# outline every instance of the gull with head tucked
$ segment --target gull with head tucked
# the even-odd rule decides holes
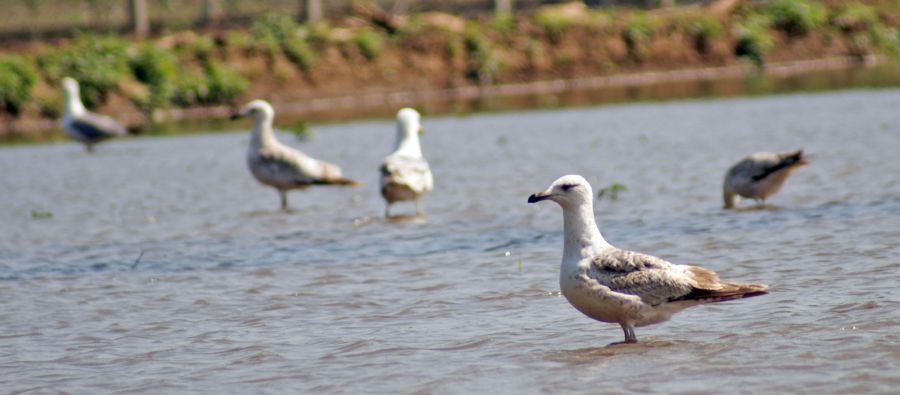
[[[761,284],[748,284],[723,281],[712,271],[700,267],[674,264],[650,255],[618,249],[604,239],[595,222],[593,210],[593,193],[590,185],[582,176],[568,175],[558,179],[545,191],[532,194],[528,200],[529,204],[551,199],[562,207],[564,222],[564,247],[560,275],[560,290],[571,305],[589,317],[599,321],[619,324],[624,331],[626,344],[638,342],[633,328],[666,321],[674,314],[688,307],[706,303],[724,301],[765,294],[768,286]]]
[[[385,216],[389,218],[389,209],[394,202],[415,200],[416,206],[416,212],[420,217],[423,213],[420,202],[421,195],[433,189],[433,179],[428,162],[424,159],[420,144],[419,136],[423,131],[420,121],[420,114],[412,108],[403,108],[397,112],[397,136],[395,150],[385,158],[380,169],[380,180],[381,192],[386,202]]]
[[[764,205],[766,198],[777,192],[791,173],[799,167],[808,163],[801,149],[793,152],[785,152],[779,153],[763,152],[755,153],[744,158],[735,164],[727,171],[723,185],[723,192],[724,208],[729,209],[734,208],[740,197],[755,199]]]
[[[84,144],[87,152],[93,152],[93,146],[98,143],[127,133],[126,128],[114,119],[87,110],[81,101],[79,85],[75,79],[67,77],[62,79],[62,86],[64,93],[64,108],[62,122],[62,127],[67,136]]]
[[[271,105],[263,100],[254,100],[243,107],[241,111],[231,117],[253,116],[253,124],[250,144],[247,151],[247,164],[254,177],[261,183],[272,187],[278,190],[281,200],[281,209],[288,210],[287,192],[294,189],[302,189],[314,185],[345,185],[354,186],[359,185],[356,181],[342,177],[341,170],[337,165],[314,159],[295,149],[285,145],[276,140],[272,127],[274,111]]]

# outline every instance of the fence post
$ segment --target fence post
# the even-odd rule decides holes
[[[309,23],[316,22],[322,19],[322,4],[321,0],[305,0],[305,9],[306,21]]]
[[[512,6],[513,0],[495,0],[495,10],[496,14],[501,15],[506,15],[511,14],[512,10]]]
[[[147,13],[146,0],[129,0],[129,8],[130,22],[133,33],[140,38],[146,37],[149,31],[148,15]]]

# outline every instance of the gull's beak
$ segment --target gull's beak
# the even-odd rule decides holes
[[[423,135],[424,134],[424,130],[423,127],[420,126],[418,129],[418,133],[419,135]]]
[[[236,120],[244,116],[242,115],[245,115],[239,112],[237,113],[232,113],[229,118],[231,121]]]
[[[541,201],[550,199],[551,195],[549,192],[545,191],[544,192],[540,192],[530,195],[528,199],[528,203],[536,203]]]

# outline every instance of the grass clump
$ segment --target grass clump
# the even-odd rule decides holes
[[[249,85],[248,81],[238,73],[217,61],[210,59],[203,64],[203,73],[189,73],[181,75],[175,82],[175,86],[172,96],[171,102],[180,106],[226,104],[232,104],[241,94],[245,92]]]
[[[82,35],[78,37],[68,46],[54,48],[45,52],[38,57],[38,65],[52,81],[58,81],[67,76],[74,78],[80,83],[82,101],[89,108],[95,107],[105,101],[108,93],[116,88],[120,79],[128,73],[128,43],[120,38],[109,36]]]
[[[642,12],[638,12],[631,15],[628,19],[622,31],[622,38],[626,45],[629,55],[634,59],[639,61],[647,58],[648,52],[647,46],[654,33],[654,22]]]
[[[302,71],[307,72],[315,66],[318,58],[316,52],[308,41],[309,35],[308,29],[304,29],[289,16],[273,14],[255,22],[252,29],[254,37],[263,53],[269,58],[269,64],[273,64],[276,52],[282,52],[289,61]]]
[[[770,15],[774,24],[778,29],[782,30],[791,36],[802,36],[823,25],[827,19],[827,15],[825,7],[819,2],[812,0],[774,0],[766,7],[765,12]]]
[[[831,24],[840,29],[846,33],[864,31],[881,24],[876,9],[868,5],[856,2],[851,2],[836,9],[831,18]]]
[[[627,187],[625,185],[618,183],[614,183],[600,189],[597,193],[597,199],[601,200],[605,198],[609,198],[609,200],[617,200],[621,192],[627,191]]]
[[[695,48],[698,52],[705,53],[709,50],[710,43],[721,35],[723,28],[718,18],[712,16],[702,15],[697,15],[687,20],[687,31],[692,39]]]
[[[472,25],[467,28],[463,35],[463,46],[466,56],[466,76],[467,78],[480,84],[489,84],[493,82],[499,71],[500,65],[500,61],[493,48],[489,40],[476,26]]]
[[[383,46],[383,40],[381,35],[370,29],[364,28],[356,31],[350,40],[368,60],[372,60],[378,56],[382,50]]]
[[[0,56],[0,111],[7,113],[14,116],[18,116],[27,102],[31,99],[31,92],[37,80],[37,73],[31,63],[21,56],[12,55]]]
[[[744,56],[760,67],[764,64],[765,55],[773,47],[774,43],[770,30],[772,24],[772,20],[768,15],[760,14],[751,14],[743,21],[736,26],[736,30],[737,42],[735,48],[735,55],[740,56]]]
[[[145,112],[151,112],[155,109],[167,106],[174,92],[179,66],[175,55],[169,51],[151,44],[146,44],[137,49],[136,53],[129,61],[130,70],[134,78],[148,87],[148,96],[143,103],[139,103]]]

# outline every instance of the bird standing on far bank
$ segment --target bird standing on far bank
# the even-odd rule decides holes
[[[254,177],[261,183],[272,187],[278,190],[281,200],[281,209],[288,210],[287,192],[294,189],[303,189],[312,185],[336,185],[355,186],[360,184],[356,181],[342,177],[341,170],[337,165],[314,159],[295,149],[285,145],[276,140],[272,127],[274,111],[271,105],[263,100],[254,100],[243,107],[239,113],[232,116],[232,119],[243,116],[253,115],[253,124],[250,143],[247,153],[247,164]]]
[[[126,128],[114,119],[87,110],[81,101],[79,85],[75,79],[67,77],[62,80],[65,101],[63,112],[62,127],[67,136],[84,144],[87,152],[93,152],[93,146],[98,143],[127,133]]]
[[[416,205],[417,216],[422,216],[423,212],[420,202],[421,195],[433,189],[433,179],[428,162],[424,159],[420,144],[419,136],[423,131],[420,121],[420,114],[412,108],[403,108],[397,112],[397,134],[395,151],[386,157],[380,169],[381,179],[380,177],[381,192],[386,202],[385,217],[389,217],[389,209],[394,202],[415,200]]]
[[[588,182],[582,176],[570,175],[558,179],[545,191],[532,194],[528,200],[529,204],[551,199],[562,207],[564,220],[564,247],[560,275],[560,290],[571,305],[589,317],[599,321],[620,324],[625,334],[625,343],[637,343],[633,328],[662,322],[683,309],[700,304],[724,301],[765,294],[768,286],[761,284],[747,284],[723,281],[712,271],[697,266],[677,265],[653,256],[619,249],[609,244],[602,236],[595,222],[593,208],[593,192]]]
[[[808,163],[801,150],[793,152],[774,153],[766,152],[755,153],[741,160],[735,164],[727,171],[723,185],[723,192],[724,208],[729,209],[734,208],[740,197],[755,199],[763,206],[766,198],[777,192],[791,173],[799,167]]]

